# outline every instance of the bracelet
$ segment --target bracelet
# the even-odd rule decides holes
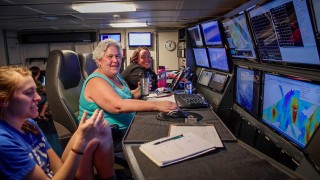
[[[85,152],[78,151],[72,148],[71,147],[71,151],[78,155],[83,155],[84,153]]]

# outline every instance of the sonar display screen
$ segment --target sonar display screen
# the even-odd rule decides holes
[[[282,135],[301,148],[305,148],[305,146],[308,142],[319,125],[320,121],[320,85],[301,80],[301,78],[291,77],[285,77],[266,73],[264,76],[264,87],[262,117],[262,121],[270,126]]]

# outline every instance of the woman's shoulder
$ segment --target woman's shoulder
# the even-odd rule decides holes
[[[137,69],[139,70],[143,70],[144,68],[138,64],[137,63],[133,63],[129,65],[126,69],[128,69],[128,71],[133,71]]]
[[[124,78],[125,77],[129,75],[130,74],[134,73],[138,71],[139,72],[144,69],[144,68],[140,66],[140,65],[136,63],[133,63],[131,64],[125,69],[124,70],[121,74]]]
[[[97,72],[94,72],[88,76],[85,81],[85,84],[89,82],[89,81],[93,79],[96,80],[101,78],[107,81],[108,81],[108,78],[107,78],[103,75]]]

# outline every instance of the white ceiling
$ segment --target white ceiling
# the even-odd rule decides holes
[[[187,0],[183,1],[171,0],[129,0],[125,1],[121,0],[107,1],[110,2],[120,2],[135,5],[137,12],[107,13],[103,13],[83,14],[76,11],[71,8],[73,3],[95,2],[108,2],[103,0],[97,1],[91,0],[83,1],[61,0],[0,0],[0,29],[7,30],[23,31],[32,30],[39,30],[43,31],[50,30],[93,30],[110,29],[109,23],[120,22],[146,22],[150,27],[159,28],[179,28],[209,19],[213,19],[221,16],[231,11],[235,8],[249,1],[250,0]],[[114,13],[120,15],[120,19],[116,20],[113,17]]]

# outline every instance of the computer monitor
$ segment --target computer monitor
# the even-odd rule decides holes
[[[183,77],[188,76],[189,71],[190,72],[189,68],[180,68],[179,72],[177,74],[173,79],[169,87],[172,92],[177,89],[178,86],[180,82],[183,78]]]
[[[231,55],[233,58],[245,59],[252,60],[257,59],[252,39],[249,30],[248,25],[245,14],[242,14],[227,20],[223,22],[223,24],[225,32],[229,46]]]
[[[42,77],[41,83],[44,87],[46,82],[46,77],[44,76],[42,76]]]
[[[320,36],[320,31],[319,33],[320,29],[320,1],[318,0],[312,0],[312,7],[314,15],[314,19],[317,31],[317,35]]]
[[[320,83],[311,80],[293,76],[288,76],[268,73],[264,73],[264,78],[262,110],[262,121],[299,148],[304,149],[306,145],[309,141],[320,123]]]
[[[101,41],[105,39],[112,39],[116,41],[121,42],[121,33],[103,33],[101,34],[100,35],[100,39],[99,37],[100,41]]]
[[[243,109],[256,118],[258,118],[259,114],[260,93],[261,79],[261,72],[260,70],[252,69],[244,67],[236,66],[235,71],[236,69],[235,86],[235,103],[241,107]]]
[[[193,48],[193,51],[196,65],[200,67],[210,68],[209,64],[208,55],[207,57],[207,52],[206,48]]]
[[[228,79],[228,75],[225,74],[215,73],[211,79],[210,84],[209,82],[209,87],[214,90],[220,93],[222,93],[224,89],[225,85],[226,84]]]
[[[129,47],[140,47],[138,46],[152,47],[152,33],[150,32],[129,32],[128,35],[128,43]]]
[[[192,46],[203,46],[202,35],[201,37],[200,26],[198,25],[195,26],[187,28],[188,30],[190,39]]]
[[[207,71],[209,70],[202,69],[202,70],[198,79],[197,82],[202,85],[207,86],[208,86],[213,74],[213,72],[211,71]]]
[[[215,48],[209,47],[208,50],[210,64],[211,68],[216,70],[228,72],[230,71],[229,68],[229,63],[227,53],[225,48]]]
[[[310,18],[306,0],[276,0],[252,10],[249,13],[254,37],[255,36],[257,48],[260,58],[265,62],[290,64],[300,66],[319,67],[320,63],[320,59],[314,32]]]
[[[204,38],[204,41],[207,46],[210,45],[222,45],[222,40],[220,32],[219,24],[218,21],[210,21],[206,22],[201,24],[201,25]]]

